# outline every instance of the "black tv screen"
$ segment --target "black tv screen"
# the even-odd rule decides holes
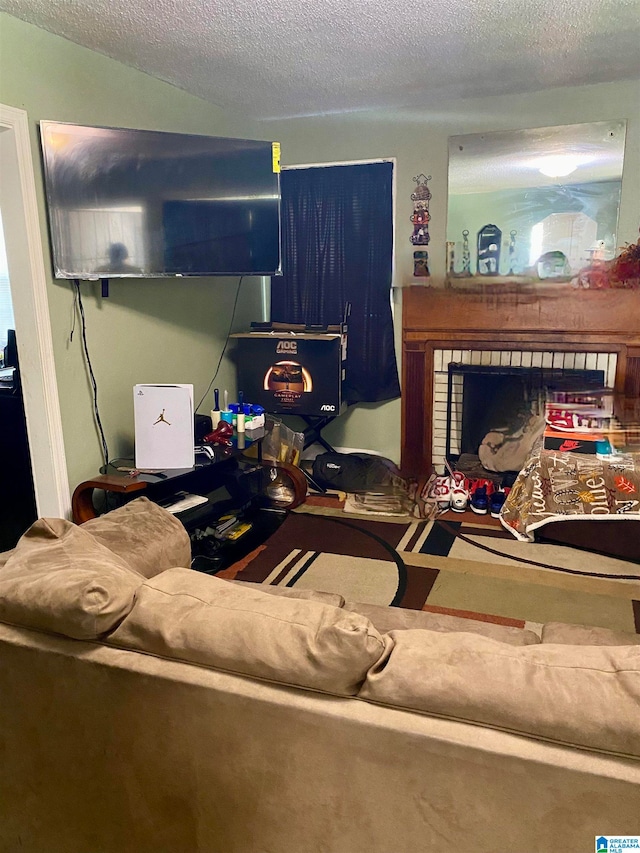
[[[276,275],[281,273],[280,224],[279,144],[273,142],[120,128],[90,127],[42,120],[40,130],[54,270],[57,279],[230,275]]]

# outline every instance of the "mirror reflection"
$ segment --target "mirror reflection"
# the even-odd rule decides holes
[[[593,261],[613,259],[617,251],[616,237],[622,178],[626,121],[615,121],[449,137],[449,182],[447,236],[447,279],[457,284],[511,281],[517,283],[569,281]]]

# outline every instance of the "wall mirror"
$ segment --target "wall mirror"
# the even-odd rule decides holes
[[[450,137],[447,236],[447,281],[455,285],[497,283],[568,282],[583,268],[598,259],[609,260],[617,254],[617,229],[623,167],[626,120],[602,122]]]

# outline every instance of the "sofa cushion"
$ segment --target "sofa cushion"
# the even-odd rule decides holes
[[[537,645],[514,647],[488,638],[463,634],[446,634],[418,630],[392,631],[388,636],[393,640],[384,656],[371,671],[359,695],[369,700],[463,720],[582,747],[600,749],[640,757],[640,651],[635,646],[615,647]]]
[[[120,558],[98,542],[90,533],[66,520],[42,518],[35,522],[21,538],[0,572],[0,620],[28,627],[52,631],[79,639],[96,638],[112,629],[132,608],[135,591],[145,579]]]
[[[175,568],[145,582],[138,591],[132,611],[108,640],[109,644],[135,649],[246,675],[343,695],[356,694],[370,667],[378,660],[384,649],[383,639],[366,618],[320,602],[281,597],[188,570]]]
[[[464,632],[486,636],[515,646],[536,644],[541,641],[537,634],[529,630],[445,614],[347,601],[344,605],[345,609],[352,610],[366,616],[380,633],[387,633],[393,630],[406,629],[422,629],[443,632]]]
[[[149,578],[168,568],[191,566],[191,549],[189,536],[182,524],[173,514],[144,497],[139,497],[118,508],[84,523],[82,527],[94,536],[100,543],[125,560],[134,569]]]
[[[260,583],[232,580],[227,581],[229,582],[242,585],[246,587],[256,589],[270,595],[279,596],[290,598],[316,601],[336,607],[341,608],[345,606],[345,598],[340,594],[300,588],[295,586],[291,588]]]
[[[640,645],[640,634],[617,631],[601,627],[592,627],[574,624],[569,624],[558,622],[545,623],[542,629],[542,642],[549,644],[613,646]]]

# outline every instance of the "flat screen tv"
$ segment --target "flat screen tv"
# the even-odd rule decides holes
[[[279,144],[273,142],[121,128],[91,127],[41,120],[40,133],[55,278],[80,279],[138,277],[242,275],[276,275],[281,273]]]

